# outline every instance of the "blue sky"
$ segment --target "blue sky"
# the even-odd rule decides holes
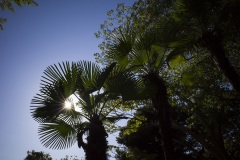
[[[1,99],[0,120],[0,160],[21,160],[25,158],[27,150],[43,151],[50,154],[54,160],[62,158],[66,155],[77,155],[79,158],[84,156],[83,151],[78,148],[76,143],[72,148],[65,150],[53,150],[43,147],[38,137],[38,124],[31,118],[30,109],[31,100],[38,92],[40,84],[40,80],[46,67],[55,63],[66,61],[70,61],[87,60],[94,61],[93,53],[99,52],[98,46],[102,40],[95,38],[94,33],[98,31],[101,23],[107,18],[107,11],[114,9],[118,3],[132,4],[135,0],[42,0],[38,0],[39,7],[25,7],[21,8],[15,7],[15,13],[4,11],[0,11],[2,17],[8,18],[8,22],[4,24],[4,31],[0,31],[0,95]],[[110,139],[110,143],[114,141]]]

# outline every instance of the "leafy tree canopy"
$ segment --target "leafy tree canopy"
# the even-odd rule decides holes
[[[27,155],[25,159],[23,160],[52,160],[51,156],[47,153],[41,152],[37,152],[33,150],[31,151],[27,151]]]
[[[99,46],[102,52],[95,54],[97,61],[104,64],[108,64],[121,58],[120,65],[135,66],[134,73],[138,76],[147,73],[146,67],[153,66],[158,59],[162,58],[160,53],[155,58],[150,52],[158,52],[165,51],[166,56],[162,63],[163,64],[157,73],[162,78],[165,83],[170,103],[172,107],[171,111],[172,119],[172,128],[178,130],[173,136],[175,141],[185,149],[177,154],[188,153],[192,155],[192,158],[223,159],[238,159],[240,153],[237,151],[239,140],[238,128],[239,116],[239,75],[240,72],[239,41],[240,26],[238,17],[240,8],[238,0],[229,1],[221,0],[214,1],[208,0],[201,1],[181,0],[168,1],[156,0],[151,1],[145,0],[138,0],[131,6],[126,6],[123,4],[119,4],[116,9],[108,12],[109,17],[101,26],[100,30],[95,36],[103,38],[103,42]],[[131,128],[127,131],[124,131],[122,135],[124,143],[129,140],[127,135],[134,135],[133,139],[137,137],[135,134],[140,126],[140,122],[132,120],[130,120],[126,128]],[[178,141],[177,135],[179,132],[184,133],[183,141]],[[139,46],[149,45],[151,49],[144,49]],[[118,152],[126,158],[127,152]],[[141,62],[141,66],[145,66],[145,69],[138,66],[136,62]],[[129,150],[129,144],[124,144]],[[148,31],[154,31],[155,35],[150,32]]]
[[[3,10],[1,11],[5,11],[8,10],[12,12],[16,11],[14,9],[14,5],[17,5],[19,7],[28,6],[32,5],[37,6],[38,4],[33,0],[1,0],[0,3],[0,8]],[[0,30],[3,30],[3,23],[7,22],[7,18],[0,17]]]

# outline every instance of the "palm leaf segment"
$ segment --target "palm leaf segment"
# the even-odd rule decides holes
[[[44,72],[44,76],[42,77],[40,89],[40,93],[36,95],[33,99],[31,103],[32,116],[37,122],[41,123],[39,129],[39,133],[41,142],[47,147],[55,149],[62,149],[67,148],[73,145],[76,141],[76,134],[80,131],[86,131],[89,125],[88,121],[83,121],[83,117],[88,120],[96,114],[96,107],[98,103],[100,103],[106,93],[98,94],[94,96],[94,91],[100,91],[115,65],[115,62],[101,71],[100,67],[93,63],[85,61],[80,61],[76,63],[64,62],[61,64],[49,66]],[[68,110],[64,109],[64,104],[67,98],[73,94],[77,95],[80,104],[81,112],[79,112],[74,109]]]
[[[166,53],[161,42],[162,38],[161,33],[156,29],[149,29],[143,33],[137,34],[133,31],[128,31],[128,32],[123,34],[123,33],[119,34],[115,41],[110,47],[109,51],[108,52],[108,58],[113,60],[116,61],[123,66],[127,66],[127,68],[133,68],[134,70],[138,68],[142,71],[145,72],[150,72],[158,70],[162,66],[164,61],[166,57]]]
[[[116,40],[111,46],[108,51],[108,58],[113,61],[117,61],[119,65],[128,70],[132,71],[134,81],[131,80],[131,84],[126,95],[127,99],[131,99],[133,100],[138,99],[149,98],[153,95],[156,90],[156,86],[142,77],[145,75],[153,73],[159,74],[160,69],[164,66],[165,61],[169,53],[165,49],[164,44],[161,42],[163,38],[160,30],[154,29],[149,29],[142,33],[137,34],[133,31],[129,31],[124,34],[120,32],[116,38]],[[128,84],[130,83],[125,83]]]

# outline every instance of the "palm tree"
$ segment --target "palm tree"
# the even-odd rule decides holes
[[[114,69],[116,63],[111,64],[102,70],[97,64],[86,61],[81,61],[77,62],[66,62],[61,64],[49,66],[44,72],[44,74],[40,88],[40,93],[35,96],[32,100],[32,116],[36,121],[40,123],[39,132],[40,138],[45,147],[56,149],[62,149],[70,147],[77,141],[79,148],[83,148],[86,154],[86,160],[106,160],[107,142],[106,138],[107,134],[103,123],[108,120],[114,122],[123,118],[127,118],[122,113],[118,113],[117,109],[120,103],[113,105],[110,101],[111,99],[118,100],[120,95],[109,90],[116,90],[124,81]],[[71,101],[71,106],[70,110],[64,107],[66,101]],[[87,133],[87,144],[83,140],[83,135]],[[114,76],[118,78],[117,82],[118,86],[113,85],[114,81],[115,81]],[[78,99],[75,105],[72,96]],[[122,74],[123,77],[128,74]]]
[[[157,111],[158,117],[159,127],[159,131],[161,135],[161,144],[164,152],[165,160],[175,159],[175,157],[172,139],[171,122],[170,109],[171,107],[168,101],[167,87],[163,79],[161,69],[164,68],[165,62],[167,56],[167,52],[165,52],[164,48],[160,46],[158,42],[161,36],[154,30],[146,30],[146,32],[138,34],[129,28],[123,33],[119,28],[119,34],[115,34],[115,40],[107,52],[109,61],[117,61],[119,65],[123,66],[127,69],[135,72],[135,76],[137,76],[142,79],[146,84],[151,86],[152,95],[147,96],[151,99],[153,108]]]

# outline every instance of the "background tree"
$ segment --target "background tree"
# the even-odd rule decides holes
[[[117,139],[120,146],[117,150],[116,159],[120,160],[127,159],[132,160],[143,159],[145,160],[164,159],[164,154],[161,148],[161,136],[158,131],[159,130],[158,123],[158,118],[155,110],[153,110],[149,102],[149,106],[145,106],[139,109],[135,114],[133,118],[129,120],[126,126],[122,128]],[[188,138],[188,142],[186,141],[187,137],[185,133],[178,130],[174,130],[174,146],[175,150],[178,154],[178,159],[190,160],[197,159],[200,153],[198,152],[192,152],[195,146],[189,143],[196,143]]]
[[[31,151],[27,151],[27,155],[25,159],[23,160],[52,160],[51,156],[50,155],[43,152],[37,152],[33,150]]]
[[[101,31],[96,34],[97,37],[103,37],[104,41],[100,46],[102,53],[96,54],[96,58],[99,62],[109,64],[114,59],[122,59],[121,63],[131,65],[136,64],[136,61],[142,61],[148,67],[142,57],[146,56],[148,60],[152,58],[145,50],[140,57],[136,51],[131,54],[130,52],[135,49],[133,45],[136,39],[139,43],[141,38],[135,36],[143,33],[147,30],[155,30],[155,33],[161,35],[154,41],[155,36],[146,35],[152,38],[149,42],[149,46],[156,44],[164,49],[168,56],[164,58],[166,66],[172,63],[184,65],[184,69],[177,64],[175,70],[170,67],[165,67],[164,72],[160,72],[159,76],[163,79],[168,90],[168,96],[171,97],[172,111],[174,114],[173,120],[175,129],[179,130],[186,133],[188,138],[186,140],[194,146],[190,152],[199,153],[200,156],[215,159],[232,159],[237,157],[238,152],[226,147],[232,145],[226,145],[229,138],[238,139],[238,135],[227,136],[232,130],[235,134],[238,127],[225,124],[224,117],[230,120],[229,115],[233,111],[238,114],[238,109],[234,107],[239,105],[239,94],[234,93],[232,86],[238,91],[239,79],[239,47],[238,43],[239,39],[239,19],[233,20],[237,17],[239,10],[239,1],[191,1],[187,0],[171,1],[156,1],[152,2],[147,0],[143,1],[139,0],[132,7],[127,7],[121,4],[116,10],[116,15],[113,10],[109,12],[110,19],[101,26]],[[239,116],[233,116],[235,126]],[[163,9],[157,10],[158,7],[168,3]],[[111,50],[112,46],[116,46],[121,50]],[[134,29],[136,35],[127,36],[133,34],[129,30]],[[160,53],[154,59],[161,58]],[[217,75],[218,68],[222,71]],[[136,72],[138,76],[142,72]],[[142,45],[147,44],[142,41]],[[234,77],[238,77],[232,80],[230,79]],[[222,73],[227,79],[223,78]],[[154,61],[148,64],[154,64]],[[139,6],[137,4],[145,4]],[[237,145],[234,142],[233,146]]]
[[[174,21],[172,25],[178,28],[178,32],[176,32],[175,41],[173,46],[178,49],[188,51],[195,47],[201,47],[207,49],[200,53],[199,54],[209,53],[223,74],[227,77],[229,81],[236,90],[240,93],[240,88],[239,67],[235,65],[236,63],[232,62],[232,57],[234,53],[233,48],[237,49],[236,45],[239,41],[240,23],[239,19],[237,18],[240,13],[239,9],[240,7],[240,2],[237,0],[230,1],[220,0],[213,1],[209,0],[203,0],[205,1],[198,0],[194,1],[188,0],[177,0],[174,4],[174,10],[171,14],[171,17],[173,17]]]
[[[149,160],[160,159],[164,159],[164,155],[160,145],[161,137],[160,139],[159,129],[157,124],[158,120],[156,116],[156,111],[153,110],[150,104],[150,108],[141,108],[135,113],[133,119],[129,120],[126,126],[122,128],[117,139],[118,143],[121,144],[121,145],[117,151],[118,154],[115,157],[118,159],[139,159]]]
[[[178,113],[185,113],[187,118],[180,121],[181,125],[176,126],[174,122],[174,124],[177,129],[179,129],[188,134],[201,144],[205,151],[205,155],[207,151],[212,155],[218,159],[232,159],[235,157],[231,155],[225,143],[229,137],[227,136],[230,130],[238,130],[238,127],[233,127],[227,119],[230,119],[229,115],[233,110],[238,113],[238,106],[239,104],[238,99],[236,102],[236,94],[231,88],[227,80],[221,73],[217,72],[217,69],[214,63],[211,62],[211,57],[205,55],[201,57],[201,59],[199,55],[195,57],[192,57],[185,67],[186,67],[183,71],[183,73],[177,72],[181,74],[170,75],[172,76],[167,79],[171,83],[170,85],[174,93],[174,97],[171,98],[173,106],[178,109]],[[181,68],[178,62],[174,64],[178,66],[174,68],[179,70]],[[231,137],[235,139],[235,136]],[[238,119],[237,117],[233,116],[234,117]]]
[[[21,7],[25,5],[28,5],[26,6],[32,5],[37,6],[38,4],[33,0],[3,0],[1,1],[0,2],[0,7],[2,10],[3,11],[8,10],[12,12],[14,12],[14,7],[15,3],[18,7]],[[3,23],[7,22],[7,18],[5,18],[1,17],[0,20],[0,30],[3,30]]]

